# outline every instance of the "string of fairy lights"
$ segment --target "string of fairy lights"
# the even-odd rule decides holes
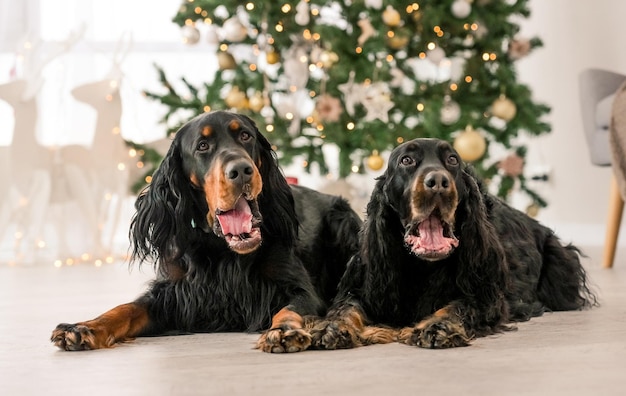
[[[224,107],[251,114],[267,132],[288,162],[298,155],[305,155],[301,165],[308,170],[316,162],[324,173],[328,172],[320,146],[334,142],[340,149],[340,178],[362,170],[362,164],[384,166],[380,153],[407,139],[423,136],[434,136],[453,141],[463,158],[477,163],[489,179],[506,178],[519,181],[518,169],[498,168],[500,161],[489,158],[489,145],[504,144],[509,156],[524,156],[525,149],[512,150],[511,141],[521,129],[531,134],[547,133],[550,126],[538,120],[549,108],[532,103],[526,88],[516,83],[512,63],[542,44],[539,39],[524,39],[517,34],[520,27],[508,20],[511,15],[529,15],[524,1],[470,0],[403,2],[371,0],[334,2],[302,0],[278,3],[267,1],[241,3],[204,0],[185,0],[173,20],[182,27],[183,42],[198,45],[204,35],[206,43],[216,46],[220,70],[229,89],[223,90]],[[501,191],[504,195],[514,186],[508,179]],[[243,46],[251,50],[252,56],[239,55]],[[539,206],[546,204],[536,194],[530,194]],[[434,69],[433,76],[423,76],[421,69]],[[517,116],[520,104],[525,107],[524,118]],[[299,82],[285,85],[284,80]]]
[[[185,45],[206,45],[214,49],[218,70],[214,78],[199,88],[184,80],[188,93],[182,94],[170,84],[162,70],[160,76],[167,93],[146,92],[147,98],[158,100],[170,108],[165,118],[170,135],[186,120],[183,116],[168,118],[180,109],[203,112],[219,109],[230,109],[250,115],[268,135],[284,165],[297,160],[305,170],[342,178],[368,169],[376,171],[385,167],[384,152],[394,146],[414,137],[436,137],[452,141],[464,160],[473,162],[478,172],[505,198],[514,189],[527,193],[530,198],[529,209],[545,206],[545,202],[525,183],[524,172],[525,147],[516,139],[519,134],[538,135],[549,132],[550,127],[540,119],[550,108],[533,102],[530,90],[516,79],[514,63],[542,44],[538,38],[527,39],[519,36],[519,26],[510,20],[512,16],[528,17],[527,0],[437,0],[405,1],[361,0],[324,1],[304,0],[286,1],[184,0],[173,19],[180,27]],[[148,147],[130,144],[128,158],[115,164],[120,171],[129,171],[137,177],[137,186],[149,184],[151,172],[162,159]],[[56,260],[55,267],[95,260],[93,255],[84,254],[77,258]],[[337,160],[328,159],[323,146],[338,146]],[[96,266],[106,263],[109,257],[95,259]],[[491,155],[494,147],[501,147],[499,155]],[[327,167],[329,163],[338,163],[338,170]],[[113,133],[119,135],[119,127]]]

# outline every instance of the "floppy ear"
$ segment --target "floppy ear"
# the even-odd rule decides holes
[[[192,220],[206,222],[198,208],[203,204],[203,200],[197,200],[188,178],[184,173],[182,166],[182,159],[180,149],[180,139],[175,139],[163,160],[153,175],[151,183],[140,194],[135,204],[136,212],[132,219],[130,228],[131,250],[131,261],[153,260],[156,264],[163,261],[167,262],[180,257],[185,251],[192,238],[192,233],[202,232],[192,227]]]
[[[495,228],[489,219],[486,203],[487,195],[481,191],[481,184],[470,167],[466,167],[462,172],[461,178],[463,185],[464,192],[457,208],[455,231],[459,239],[458,258],[458,270],[457,283],[467,294],[481,294],[481,301],[489,301],[500,300],[507,281],[508,266],[503,247],[500,242]]]
[[[253,121],[246,116],[242,116],[255,128],[257,139],[257,150],[259,171],[261,175],[263,186],[262,191],[259,197],[259,206],[263,220],[262,227],[268,235],[279,238],[285,245],[290,246],[294,245],[297,234],[298,225],[293,196],[290,188],[279,166],[276,154],[272,148],[270,143],[260,132]]]
[[[397,286],[402,280],[398,279],[397,260],[403,260],[397,254],[407,254],[404,246],[403,237],[404,231],[398,215],[390,205],[385,191],[388,177],[379,177],[367,206],[367,215],[360,234],[360,250],[358,255],[361,260],[353,260],[354,265],[362,265],[365,273],[363,280],[364,286],[359,285],[355,287],[361,291],[352,291],[356,294],[361,293],[364,298],[362,302],[369,305],[369,309],[378,314],[396,309],[400,303],[400,297]],[[342,282],[352,282],[344,278]]]

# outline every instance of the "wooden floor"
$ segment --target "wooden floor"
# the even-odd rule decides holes
[[[313,351],[284,355],[265,354],[253,348],[257,334],[208,334],[170,337],[144,338],[107,350],[83,352],[61,352],[49,343],[50,332],[57,323],[88,319],[115,305],[131,300],[140,293],[151,276],[151,270],[129,272],[123,264],[110,264],[98,268],[85,265],[61,268],[45,265],[30,267],[0,267],[0,395],[231,395],[428,395],[626,395],[626,258],[619,255],[613,270],[599,269],[599,251],[591,250],[585,264],[600,295],[602,306],[589,311],[548,314],[518,326],[518,331],[476,340],[470,347],[450,350],[425,350],[397,344],[383,345],[340,351]]]

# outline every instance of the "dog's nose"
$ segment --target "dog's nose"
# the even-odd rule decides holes
[[[247,161],[243,160],[235,160],[228,163],[225,168],[225,174],[228,180],[232,182],[244,184],[248,183],[252,180],[253,170],[252,164]]]
[[[447,173],[447,172],[440,170],[435,170],[429,172],[424,179],[424,185],[426,189],[435,192],[443,192],[448,191],[451,187],[451,182]]]

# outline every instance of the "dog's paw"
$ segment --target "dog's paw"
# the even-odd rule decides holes
[[[401,330],[399,340],[406,344],[423,348],[438,349],[467,346],[470,344],[471,338],[467,336],[466,332],[462,325],[452,321],[444,320],[436,320],[425,323],[421,323],[414,327],[405,328]]]
[[[311,335],[305,330],[301,328],[292,329],[274,328],[263,333],[257,342],[257,348],[269,353],[290,353],[304,351],[311,345]]]
[[[353,348],[360,345],[359,339],[358,330],[353,326],[342,321],[322,321],[315,326],[311,331],[312,339],[311,349],[323,349],[328,350]]]
[[[61,323],[53,331],[51,337],[51,341],[56,346],[63,350],[70,351],[75,351],[97,349],[96,345],[94,332],[87,326],[80,324],[75,324]]]

